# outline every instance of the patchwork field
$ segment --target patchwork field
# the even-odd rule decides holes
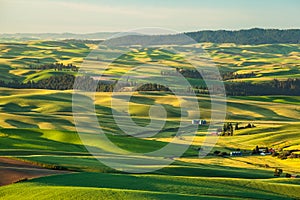
[[[185,59],[186,55],[191,55],[195,56],[203,54],[205,56],[197,60],[197,65],[216,65],[222,73],[235,73],[240,75],[253,73],[252,77],[240,77],[237,79],[229,79],[226,81],[242,81],[261,82],[273,80],[275,78],[280,80],[299,77],[300,59],[299,60],[300,48],[299,44],[276,44],[254,45],[219,44],[205,43],[200,45],[174,46],[167,46],[158,48],[147,48],[133,47],[126,49],[119,47],[109,47],[102,45],[89,44],[77,41],[27,41],[11,43],[13,42],[0,43],[0,52],[1,80],[16,80],[25,82],[32,81],[38,81],[56,75],[73,73],[66,70],[62,72],[58,72],[54,70],[36,70],[30,69],[30,66],[36,66],[46,64],[56,63],[71,64],[79,66],[83,70],[96,75],[100,73],[106,75],[108,79],[113,80],[127,72],[129,70],[141,65],[149,65],[141,71],[131,71],[130,76],[146,75],[152,78],[159,78],[161,71],[164,67],[168,69],[183,68],[192,68],[195,63]],[[193,78],[188,78],[189,82],[193,85],[199,85],[204,84],[200,81]],[[108,65],[110,66],[108,69],[104,70]],[[84,59],[85,63],[81,65]],[[201,50],[204,49],[206,53]]]
[[[252,154],[256,146],[271,148],[283,153],[289,151],[300,152],[300,96],[236,96],[217,101],[218,106],[226,103],[225,122],[244,127],[252,123],[256,127],[234,130],[233,136],[216,136],[217,128],[210,130],[212,112],[221,113],[219,109],[211,110],[211,99],[208,95],[186,96],[175,97],[171,92],[133,92],[119,91],[114,93],[108,92],[96,92],[94,100],[84,97],[80,115],[85,117],[94,112],[86,105],[94,104],[97,121],[107,137],[113,144],[127,151],[137,153],[148,153],[162,148],[172,141],[176,141],[176,147],[180,148],[188,142],[192,143],[182,157],[170,156],[154,157],[154,159],[173,163],[167,167],[145,174],[131,174],[118,171],[107,166],[97,160],[110,161],[113,150],[104,144],[97,143],[91,139],[83,142],[77,131],[72,110],[73,90],[15,89],[1,87],[0,92],[0,155],[2,160],[12,162],[9,166],[0,163],[0,180],[4,180],[3,175],[8,169],[17,174],[18,167],[31,166],[42,171],[38,176],[68,171],[73,173],[36,178],[5,186],[0,186],[0,199],[188,199],[299,199],[300,179],[285,178],[285,173],[300,175],[300,158],[281,158],[277,156]],[[89,75],[105,74],[101,80],[114,81],[136,66],[146,64],[146,68],[132,71],[123,78],[128,82],[138,80],[145,82],[152,80],[159,81],[164,65],[176,72],[176,68],[191,69],[191,65],[182,57],[189,53],[198,53],[197,47],[189,45],[183,47],[177,46],[169,47],[178,53],[166,51],[161,48],[144,48],[132,47],[128,53],[120,55],[125,49],[102,46],[98,50],[95,44],[76,41],[29,41],[25,42],[1,42],[0,47],[0,80],[7,82],[16,81],[24,83],[44,80],[50,77],[68,74],[77,75],[76,71],[51,69],[34,69],[35,66],[57,63],[76,65]],[[205,43],[201,45],[207,52],[210,57],[205,57],[214,63],[222,73],[251,74],[251,77],[240,77],[226,81],[239,81],[262,82],[274,79],[298,78],[300,74],[300,46],[292,44],[241,45]],[[129,137],[119,125],[116,116],[126,109],[128,105],[129,116],[134,123],[126,126],[138,137]],[[199,126],[194,137],[186,133],[175,135],[184,121],[187,131],[196,127],[190,123],[198,114],[198,108],[200,112],[200,118],[207,121],[207,125]],[[161,131],[150,137],[144,136],[153,130],[146,127],[150,124],[162,125]],[[204,81],[197,78],[187,78],[192,86],[202,85]],[[140,161],[135,167],[151,169],[157,167]],[[283,169],[282,177],[274,177],[275,168]],[[228,156],[232,151],[241,151],[243,156]],[[209,149],[208,156],[199,158],[199,153]],[[88,124],[89,129],[99,130],[98,124]],[[9,182],[19,182],[24,176],[19,176]],[[198,102],[198,107],[192,107],[191,100]],[[185,105],[190,108],[181,112],[181,105]],[[104,70],[108,63],[111,63],[109,70]],[[86,136],[93,138],[92,134],[85,132]],[[156,105],[160,105],[157,110],[151,110]],[[222,128],[223,122],[215,125]],[[202,64],[203,56],[197,63]],[[118,158],[125,161],[128,157]],[[109,153],[98,153],[101,150]],[[127,106],[126,98],[130,100]],[[160,109],[165,109],[165,114]]]
[[[220,157],[213,154],[215,150],[229,152],[239,148],[249,154],[256,145],[272,147],[277,149],[282,148],[293,150],[298,150],[300,142],[299,131],[300,126],[299,117],[299,97],[276,96],[256,97],[236,97],[227,99],[227,121],[245,123],[250,122],[256,124],[255,128],[235,131],[235,135],[231,137],[219,137],[210,154],[204,158],[198,158],[197,147],[207,148],[202,144],[207,137],[218,137],[211,136],[206,127],[199,127],[196,137],[182,136],[183,141],[193,140],[190,148],[182,157],[177,159],[172,165],[157,171],[152,175],[115,175],[116,171],[100,163],[96,158],[106,159],[104,154],[95,158],[86,150],[75,130],[71,105],[72,91],[36,90],[22,90],[1,88],[1,106],[0,155],[19,159],[48,168],[58,166],[67,170],[78,171],[78,174],[68,175],[75,185],[67,185],[63,183],[70,183],[64,176],[50,177],[39,179],[0,188],[0,193],[7,199],[12,199],[19,195],[29,195],[28,199],[32,198],[25,188],[30,188],[38,191],[35,195],[47,194],[44,198],[54,198],[57,194],[70,195],[75,189],[77,198],[100,198],[105,195],[119,196],[129,199],[134,197],[139,198],[145,198],[146,193],[154,198],[185,198],[187,194],[192,198],[228,198],[228,193],[223,193],[225,185],[220,189],[218,185],[224,185],[224,182],[233,182],[232,191],[238,191],[230,194],[230,198],[262,198],[261,194],[268,198],[283,198],[291,199],[298,196],[298,192],[284,193],[288,188],[297,191],[299,186],[293,180],[278,184],[279,179],[274,179],[273,172],[276,167],[282,168],[285,173],[300,173],[299,159],[289,159],[283,160],[270,156],[255,156],[246,154],[241,157]],[[172,140],[174,132],[178,126],[180,119],[176,110],[179,101],[170,94],[153,93],[135,93],[130,102],[131,113],[136,123],[141,125],[149,123],[149,106],[159,103],[164,106],[169,114],[164,129],[158,134],[151,138],[138,139],[123,136],[122,132],[114,122],[109,106],[111,99],[119,95],[126,95],[126,93],[117,93],[112,97],[111,93],[97,93],[95,99],[96,109],[100,124],[106,132],[110,140],[119,147],[135,152],[149,152],[160,148]],[[209,108],[210,100],[206,95],[198,97],[200,111],[203,118],[209,120],[210,114]],[[148,182],[142,186],[150,188],[140,188],[136,185],[131,188],[127,188],[125,183],[138,178]],[[183,188],[179,190],[164,190],[164,181]],[[102,178],[106,180],[116,178],[117,186],[109,185],[100,185]],[[99,176],[94,185],[87,176]],[[199,190],[192,192],[191,185],[204,186]],[[83,172],[102,172],[114,174],[91,174]],[[243,191],[240,185],[247,185],[247,192]],[[76,177],[87,182],[76,183]],[[90,197],[92,190],[99,196]],[[157,190],[150,189],[153,184],[158,186]],[[10,190],[21,191],[13,195]],[[263,188],[260,195],[257,188]],[[257,179],[250,183],[247,179]],[[274,186],[279,189],[274,193]],[[171,176],[176,182],[172,183]],[[52,179],[60,182],[51,182]]]
[[[255,73],[257,77],[249,78],[242,78],[238,80],[247,81],[255,81],[253,82],[265,81],[274,79],[295,78],[299,77],[299,66],[300,62],[299,57],[299,44],[291,45],[280,44],[250,45],[245,45],[225,44],[218,45],[212,44],[208,44],[203,47],[207,50],[212,57],[214,61],[224,69],[230,70],[240,74],[251,73]]]

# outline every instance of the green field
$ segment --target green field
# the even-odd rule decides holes
[[[235,130],[233,136],[213,136],[207,126],[199,126],[195,137],[183,134],[179,137],[175,136],[182,120],[181,105],[190,101],[191,96],[181,96],[181,100],[170,93],[160,92],[133,92],[128,107],[131,119],[139,126],[144,127],[150,124],[152,119],[159,124],[165,121],[162,128],[156,135],[149,137],[130,137],[119,127],[114,118],[112,109],[118,112],[123,109],[130,92],[95,92],[95,101],[86,98],[86,103],[94,103],[97,118],[104,133],[116,146],[134,153],[146,153],[158,150],[176,138],[176,147],[181,148],[185,142],[191,141],[191,145],[181,157],[156,157],[152,160],[172,161],[171,165],[146,174],[130,174],[118,171],[107,166],[96,159],[109,160],[112,154],[99,154],[95,156],[90,154],[103,150],[109,152],[113,150],[102,144],[97,144],[92,139],[83,143],[77,132],[72,111],[72,91],[66,91],[38,89],[22,89],[0,88],[0,155],[36,164],[48,168],[60,167],[66,170],[71,170],[69,174],[58,175],[33,179],[22,182],[0,187],[0,199],[299,199],[300,180],[283,177],[285,173],[300,174],[300,158],[281,159],[270,155],[251,155],[252,150],[257,146],[272,148],[283,151],[300,151],[300,96],[243,96],[227,97],[226,122],[239,123],[242,127],[252,122],[257,127]],[[64,74],[76,74],[72,71],[38,70],[30,69],[30,65],[48,64],[58,62],[80,66],[87,55],[94,50],[87,61],[89,67],[81,66],[92,75],[102,72],[107,80],[115,80],[128,71],[141,64],[148,64],[146,69],[132,71],[130,75],[138,77],[142,82],[159,79],[162,66],[167,65],[171,70],[177,67],[189,69],[191,65],[183,59],[185,52],[198,51],[194,46],[173,46],[173,50],[183,49],[182,53],[171,53],[161,48],[142,48],[132,47],[130,52],[121,56],[111,64],[109,70],[102,71],[123,49],[104,47],[97,49],[96,45],[81,42],[51,41],[36,41],[22,42],[1,42],[0,47],[0,79],[7,82],[14,80],[23,82],[36,81]],[[221,72],[256,73],[256,77],[236,79],[241,81],[261,82],[274,79],[298,78],[300,74],[300,48],[299,44],[256,45],[216,44],[206,43],[202,45]],[[212,112],[221,112],[218,110],[211,110],[211,98],[207,95],[197,95],[201,119],[211,122]],[[166,111],[166,120],[157,112],[154,119],[148,116],[152,105],[161,105]],[[228,153],[238,149],[243,152],[243,156],[232,157],[214,155],[215,150]],[[196,109],[183,113],[189,117],[182,119],[191,126],[191,119],[198,114]],[[200,146],[203,149],[211,149],[208,155],[203,158],[198,158]],[[273,176],[275,167],[283,169],[283,175],[278,178]],[[137,168],[156,167],[143,162],[135,164]],[[201,81],[190,77],[189,82],[193,85],[198,85]],[[98,128],[97,124],[89,124],[89,129]],[[116,106],[112,108],[111,99],[117,100]],[[216,144],[207,142],[206,139],[217,140]],[[217,104],[222,104],[225,100],[218,100]],[[87,151],[86,146],[93,150],[94,152]],[[132,130],[137,128],[129,125]],[[87,111],[84,106],[81,111]],[[146,73],[147,77],[141,76]]]
[[[257,180],[253,181],[243,179],[227,178],[210,178],[188,177],[183,177],[155,175],[130,175],[110,174],[88,173],[77,173],[73,174],[41,178],[18,184],[4,187],[0,190],[0,194],[6,199],[12,199],[17,198],[21,195],[27,199],[37,198],[44,199],[55,199],[59,196],[60,199],[69,198],[92,199],[172,199],[243,199],[247,198],[252,199],[291,199],[299,197],[299,182],[294,181],[289,183],[273,183],[273,180],[263,181],[265,180]],[[14,191],[19,191],[16,195]]]
[[[87,152],[74,128],[71,110],[71,91],[29,90],[3,89],[1,100],[2,117],[0,135],[0,155],[13,157],[42,165],[47,167],[60,166],[80,173],[35,179],[28,182],[1,187],[0,191],[6,199],[13,199],[19,195],[34,198],[29,191],[36,190],[35,196],[47,193],[44,198],[54,198],[58,195],[68,196],[76,191],[75,198],[99,198],[108,195],[113,197],[132,198],[145,198],[150,196],[154,199],[165,198],[192,198],[229,198],[224,190],[237,191],[230,194],[230,198],[285,198],[289,199],[298,196],[297,192],[284,192],[289,189],[297,191],[299,187],[296,182],[278,183],[279,179],[273,179],[273,172],[275,167],[283,168],[285,173],[300,173],[300,163],[298,159],[281,160],[270,156],[249,156],[224,158],[213,155],[213,151],[218,150],[229,152],[238,148],[250,152],[256,145],[290,149],[298,149],[300,143],[299,130],[300,126],[299,113],[298,97],[277,96],[255,97],[240,97],[228,98],[227,120],[245,123],[250,121],[256,124],[256,128],[236,131],[234,137],[220,137],[210,154],[206,157],[199,159],[196,148],[202,145],[204,140],[209,134],[206,128],[199,128],[197,135],[193,140],[193,144],[185,154],[171,165],[148,175],[114,175],[118,172],[102,164]],[[135,152],[148,152],[162,147],[174,137],[169,128],[177,128],[179,118],[174,112],[178,104],[178,100],[169,95],[136,93],[131,102],[136,122],[142,124],[147,123],[149,105],[160,103],[171,109],[167,124],[162,132],[152,138],[144,139],[137,139],[123,136],[115,124],[109,110],[109,103],[112,97],[110,93],[98,93],[96,100],[97,115],[105,116],[99,118],[103,127],[107,131],[109,139],[122,148]],[[202,96],[199,99],[200,110],[205,118],[209,119],[210,113],[209,109],[210,101],[208,97]],[[93,185],[90,181],[77,183],[76,178],[88,180],[87,176],[99,176],[99,180],[112,180],[106,185],[102,185],[103,181],[96,181]],[[125,184],[138,177],[144,180],[147,184]],[[170,184],[169,189],[164,188],[166,183]],[[224,183],[231,183],[234,185],[226,184],[229,188],[224,187]],[[91,197],[92,192],[100,196]],[[96,174],[90,174],[85,172],[99,172]],[[99,156],[100,159],[105,159],[105,155]],[[21,192],[11,194],[12,190]],[[151,185],[157,185],[155,191]],[[248,179],[255,179],[251,184]],[[184,140],[190,140],[187,135]],[[240,185],[247,185],[246,189]],[[125,92],[118,95],[126,95]],[[102,173],[113,173],[107,175]],[[113,136],[109,134],[118,134]]]

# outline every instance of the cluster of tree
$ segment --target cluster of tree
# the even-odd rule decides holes
[[[65,65],[62,63],[53,63],[49,64],[35,65],[29,65],[29,68],[32,69],[41,70],[54,69],[56,71],[72,71],[77,72],[79,68],[76,66],[72,64],[69,64]]]
[[[180,74],[187,78],[196,78],[203,79],[203,76],[210,78],[211,78],[212,74],[204,71],[204,70],[199,71],[191,69],[180,68],[176,67],[176,71],[171,70],[161,71],[161,75],[172,76],[179,76],[179,74]],[[256,75],[254,72],[241,74],[234,72],[224,72],[220,74],[223,80],[237,79],[244,78],[252,78],[256,76]],[[217,78],[216,76],[215,78]]]
[[[219,128],[218,131],[219,132],[221,132],[221,134],[219,135],[224,136],[233,136],[234,132],[234,130],[244,129],[247,128],[252,128],[256,126],[254,124],[250,124],[250,123],[247,125],[243,127],[239,126],[239,123],[237,123],[235,124],[235,128],[233,128],[233,124],[230,122],[228,123],[224,123],[223,128]]]
[[[259,95],[296,95],[296,96],[300,95],[300,79],[296,78],[290,78],[286,80],[279,80],[275,79],[271,81],[261,83],[239,82],[232,82],[225,84],[226,92],[227,95],[232,96],[249,96],[254,95],[252,96]]]
[[[123,87],[131,86],[137,83],[124,82],[116,84],[116,82],[100,81],[95,80],[88,76],[78,76],[77,79],[74,75],[64,74],[66,75],[52,76],[48,78],[38,81],[39,82],[30,81],[26,83],[16,81],[16,80],[8,82],[4,82],[3,80],[0,80],[0,87],[5,87],[21,89],[21,88],[34,89],[41,89],[62,90],[66,90],[77,89],[85,91],[109,92],[111,92],[115,89],[120,89]],[[172,91],[167,87],[159,84],[153,83],[147,83],[141,85],[137,87],[137,91]]]
[[[214,71],[206,70],[201,69],[200,71],[199,71],[195,69],[191,69],[183,68],[176,67],[176,72],[175,70],[171,70],[161,71],[161,75],[172,76],[179,76],[179,74],[180,74],[186,78],[204,79],[207,80],[221,80],[221,76],[223,79],[223,75],[222,73],[220,78],[218,73],[217,75]],[[235,75],[235,77],[239,77],[239,75]],[[233,76],[232,74],[231,77]]]
[[[58,90],[67,90],[73,88],[74,80],[75,80],[75,76],[65,74],[67,75],[57,76],[52,76],[46,79],[41,80],[35,83],[36,82],[30,82],[31,84],[29,85],[33,88],[47,89]]]
[[[193,90],[196,94],[209,94],[208,88],[206,86],[202,85],[197,85],[199,86],[195,86],[194,85]]]
[[[288,155],[288,158],[300,158],[300,154],[291,153],[289,157]]]
[[[294,153],[299,151],[297,150],[286,150],[284,151],[279,152],[275,152],[271,155],[274,157],[277,157],[284,160],[284,159],[291,158],[300,158],[300,154],[296,154]]]
[[[262,83],[240,82],[225,82],[225,87],[226,95],[231,96],[249,96],[272,95],[284,95],[299,96],[300,94],[300,79],[298,78],[290,78],[286,80],[279,80],[275,79],[271,81],[262,82]],[[199,85],[192,88],[196,94],[208,94],[210,93],[208,87],[204,85]],[[210,89],[217,94],[219,90],[218,85],[212,85]]]
[[[253,124],[248,123],[246,126],[239,126],[239,123],[236,123],[235,126],[235,130],[245,129],[248,128],[252,128],[257,127]]]
[[[255,28],[247,30],[229,31],[224,30],[212,31],[206,31],[190,32],[186,34],[198,42],[226,43],[245,44],[272,44],[289,43],[293,43],[297,44],[300,43],[300,30],[298,29],[281,30],[275,29],[266,29]]]
[[[178,68],[177,66],[176,71],[169,70],[167,71],[161,71],[161,75],[172,76],[179,76],[179,74],[180,74],[185,77],[188,78],[196,78],[203,79],[202,75],[196,70],[195,70],[180,68]],[[202,71],[201,73],[203,73]]]
[[[0,87],[18,88],[17,89],[23,88],[32,89],[30,88],[39,89],[64,90],[69,90],[74,88],[75,85],[75,89],[79,89],[87,91],[94,91],[109,92],[113,91],[114,85],[114,83],[99,82],[95,80],[90,77],[81,76],[77,77],[76,83],[74,86],[75,80],[75,76],[67,74],[64,75],[56,76],[52,76],[46,79],[41,80],[37,82],[31,81],[30,81],[26,83],[15,81],[16,80],[9,82],[0,81]]]
[[[226,152],[222,152],[218,150],[215,150],[213,154],[217,156],[222,156],[223,157],[228,155],[228,153]]]
[[[224,123],[223,128],[220,130],[217,131],[222,133],[219,135],[224,136],[233,136],[234,132],[234,129],[232,123]]]
[[[170,92],[171,90],[166,86],[154,83],[145,83],[147,84],[143,84],[139,86],[138,86],[136,90],[139,91],[166,91]]]
[[[251,78],[256,76],[257,75],[253,72],[249,73],[240,74],[233,72],[225,72],[227,73],[222,73],[221,75],[224,81],[225,80],[236,79],[247,78]]]
[[[281,169],[276,167],[274,172],[274,176],[280,177],[283,172],[283,170]]]
[[[275,80],[260,83],[242,82],[225,82],[226,95],[232,96],[265,95],[300,95],[300,79],[296,78],[290,78],[286,80],[282,80],[274,79]],[[203,75],[209,79],[213,77],[207,72],[200,71],[202,72],[200,73],[196,70],[186,69],[180,68],[176,68],[176,71],[169,70],[167,71],[161,71],[161,75],[174,76],[178,76],[180,74],[187,78],[194,78],[203,79]],[[229,72],[221,74],[223,80],[244,78],[248,78],[255,77],[255,73],[240,74],[232,72]],[[198,94],[209,94],[208,86],[203,85],[193,86],[194,92]],[[217,92],[219,86],[215,85],[210,88]],[[192,90],[189,87],[188,90]]]

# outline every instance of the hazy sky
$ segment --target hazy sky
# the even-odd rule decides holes
[[[208,29],[238,29],[258,27],[267,28],[300,28],[300,0],[193,0],[88,0],[82,1],[78,0],[0,0],[0,33],[32,32],[67,32],[84,33],[106,31],[123,31],[145,27],[159,27],[171,29],[178,31],[188,31]]]

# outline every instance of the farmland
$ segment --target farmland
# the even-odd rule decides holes
[[[20,191],[20,194],[28,199],[43,196],[43,198],[52,198],[58,196],[62,198],[68,198],[74,195],[82,199],[86,198],[91,199],[109,199],[122,198],[129,199],[133,198],[146,199],[150,198],[157,199],[184,199],[188,198],[193,199],[238,199],[242,198],[279,199],[290,199],[297,196],[297,191],[299,187],[296,182],[288,184],[281,183],[275,188],[280,188],[280,194],[277,193],[278,190],[274,190],[274,184],[269,181],[264,181],[260,180],[254,181],[230,178],[210,178],[188,177],[177,177],[150,175],[126,175],[87,173],[69,175],[55,176],[47,178],[41,178],[30,181],[26,183],[21,183],[14,186],[7,186],[5,191],[16,190]],[[13,198],[18,196],[10,192],[11,195],[4,194],[4,197]],[[234,191],[230,194],[224,192],[224,189]],[[289,197],[282,197],[286,195]]]
[[[26,162],[48,169],[62,169],[70,173],[42,177],[0,187],[0,199],[62,199],[66,198],[79,199],[163,199],[243,199],[292,199],[299,198],[299,179],[290,179],[282,177],[274,177],[274,168],[281,168],[285,173],[300,174],[300,158],[281,159],[270,155],[263,156],[250,154],[257,145],[284,151],[300,151],[300,96],[277,95],[253,96],[229,96],[224,100],[217,101],[218,104],[227,103],[225,122],[236,123],[243,127],[252,122],[256,127],[235,130],[233,136],[213,136],[207,126],[199,126],[194,137],[183,134],[177,142],[178,148],[189,140],[192,144],[180,158],[161,157],[156,159],[172,160],[172,164],[159,170],[144,174],[133,174],[123,173],[107,166],[96,159],[109,160],[109,156],[104,154],[93,156],[85,147],[91,147],[96,151],[104,149],[109,152],[105,146],[97,146],[92,140],[83,142],[77,132],[72,111],[72,90],[22,89],[1,87],[0,92],[0,156]],[[97,69],[104,74],[105,81],[114,81],[137,65],[147,64],[147,69],[132,71],[128,79],[130,83],[136,76],[142,82],[159,79],[163,64],[175,72],[178,67],[191,70],[191,65],[184,60],[184,53],[171,53],[159,48],[131,48],[130,52],[111,63],[112,59],[124,50],[105,47],[98,49],[95,44],[76,41],[25,41],[21,42],[1,42],[0,47],[0,79],[6,82],[14,80],[21,83],[36,82],[55,76],[61,76],[66,74],[77,75],[75,71],[50,69],[40,70],[32,67],[55,63],[72,64],[85,70],[91,75],[97,75]],[[172,93],[163,91],[137,91],[132,93],[127,91],[96,92],[93,102],[100,126],[106,136],[117,146],[131,152],[144,153],[155,151],[165,146],[173,140],[182,120],[189,125],[191,120],[183,119],[180,107],[182,102]],[[236,82],[240,81],[258,83],[269,81],[275,79],[283,80],[300,77],[300,44],[279,44],[247,45],[202,43],[202,46],[221,73],[256,74],[250,77],[228,78],[225,82]],[[121,110],[129,96],[130,101],[128,105],[130,116],[137,125],[145,127],[154,119],[157,123],[166,122],[156,135],[149,137],[129,137],[118,125],[112,110]],[[211,109],[211,97],[206,94],[197,94],[196,99],[198,103],[201,117],[209,122],[213,112],[219,112]],[[166,119],[158,115],[149,116],[153,105],[161,105],[166,111]],[[215,151],[229,153],[238,149],[243,152],[243,156],[235,157],[215,155]],[[193,86],[201,85],[204,81],[191,77],[187,80]],[[198,157],[200,149],[212,148],[207,156],[202,158]],[[195,46],[186,46],[182,49],[197,52]],[[216,144],[205,143],[206,138],[216,139]],[[155,167],[140,162],[137,167]],[[182,95],[183,102],[188,102],[191,97]],[[112,108],[112,99],[117,99],[117,106]],[[197,115],[192,112],[188,112],[190,118]],[[110,70],[104,70],[105,66],[110,63]],[[97,128],[96,124],[90,124],[90,128]],[[92,54],[96,49],[97,55]],[[90,59],[84,61],[85,56]]]
[[[254,73],[255,77],[237,79],[241,81],[261,82],[275,79],[280,79],[295,78],[299,77],[300,60],[299,62],[300,47],[299,44],[275,44],[253,45],[219,44],[205,43],[198,46],[190,46],[170,48],[166,47],[167,51],[161,48],[131,48],[129,52],[118,59],[112,68],[104,73],[108,75],[119,75],[130,68],[130,64],[149,64],[155,67],[158,61],[161,66],[165,65],[172,68],[177,67],[183,67],[190,68],[190,64],[185,61],[182,53],[182,49],[185,51],[189,50],[197,52],[195,49],[200,47],[206,51],[221,72],[234,72],[240,74],[245,74]],[[53,70],[47,70],[43,71],[30,69],[29,65],[38,65],[57,62],[59,63],[80,65],[85,57],[98,60],[97,67],[98,72],[108,62],[118,54],[125,51],[121,48],[110,48],[100,45],[100,49],[96,51],[98,45],[75,42],[53,41],[27,41],[12,43],[9,42],[0,44],[1,58],[0,56],[1,72],[1,80],[15,79],[26,82],[31,80],[36,81],[58,74]],[[197,80],[191,80],[192,83]],[[88,66],[92,67],[93,63]]]

